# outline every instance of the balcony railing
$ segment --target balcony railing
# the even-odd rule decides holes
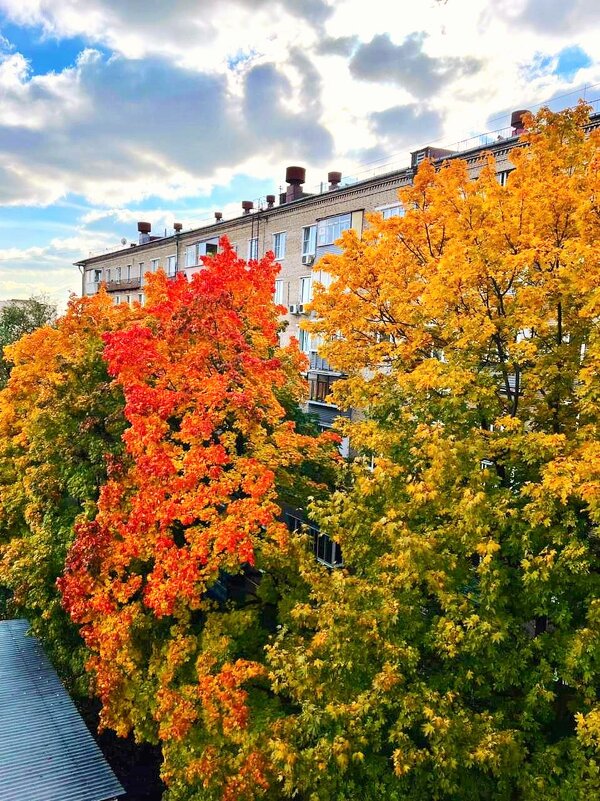
[[[308,523],[300,517],[288,511],[285,514],[285,521],[290,531],[295,532],[307,533],[310,538],[312,552],[318,561],[330,568],[343,567],[343,560],[340,546],[335,542],[326,534],[321,533],[317,527]]]
[[[141,287],[141,277],[134,277],[136,278],[111,280],[106,283],[108,292],[134,290]]]
[[[327,360],[320,356],[317,351],[310,351],[309,356],[309,369],[312,370],[324,371],[339,374],[339,372],[332,367]]]

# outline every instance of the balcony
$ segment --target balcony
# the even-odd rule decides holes
[[[141,286],[141,277],[135,277],[128,279],[113,280],[106,282],[106,287],[108,292],[126,291],[139,289]]]
[[[343,567],[343,559],[340,546],[326,534],[321,533],[319,529],[315,526],[306,521],[301,512],[297,511],[286,510],[284,517],[286,525],[291,532],[307,533],[309,536],[310,547],[317,561],[329,568],[336,568]]]
[[[309,370],[314,371],[319,371],[332,373],[336,373],[338,375],[342,374],[338,371],[333,369],[326,359],[320,356],[317,351],[310,351],[309,356]]]

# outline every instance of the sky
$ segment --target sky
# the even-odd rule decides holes
[[[71,292],[80,293],[81,281],[73,261],[119,248],[121,240],[137,241],[136,220],[150,220],[155,234],[171,232],[174,220],[189,229],[212,221],[214,210],[222,210],[226,219],[241,214],[241,200],[257,200],[284,187],[285,166],[296,164],[307,168],[306,192],[319,187],[332,169],[357,178],[409,164],[409,152],[430,143],[450,147],[482,132],[508,127],[512,109],[572,106],[581,95],[590,101],[600,98],[600,2],[593,0],[307,0],[0,0],[0,300],[45,294],[63,308]]]

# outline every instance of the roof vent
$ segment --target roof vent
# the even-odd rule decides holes
[[[286,170],[286,182],[290,184],[297,185],[302,185],[305,181],[306,172],[304,168],[296,166],[289,166]]]
[[[180,233],[182,230],[183,225],[179,222],[175,222],[174,225],[174,229],[176,233]]]
[[[215,220],[217,223],[222,221],[223,216],[222,212],[218,211],[217,210],[214,214]]]
[[[249,214],[252,209],[254,208],[254,204],[253,201],[242,201],[242,206],[243,212],[245,215]]]
[[[328,174],[329,190],[337,189],[342,179],[342,173],[335,171],[330,171]]]
[[[289,166],[286,170],[286,181],[289,185],[286,192],[286,203],[300,198],[303,196],[302,185],[305,181],[306,172],[304,168],[297,166]]]
[[[531,113],[526,108],[521,110],[517,110],[512,112],[511,117],[511,126],[513,129],[513,135],[519,135],[524,132],[525,129],[523,119],[525,115]]]
[[[267,208],[273,208],[276,199],[275,195],[270,194],[266,196],[267,206]]]
[[[139,221],[137,224],[137,229],[139,233],[139,244],[145,244],[150,241],[151,223],[143,221]]]

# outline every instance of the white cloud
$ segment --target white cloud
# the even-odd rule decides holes
[[[572,80],[600,83],[600,62],[596,54],[600,23],[598,0],[501,0],[400,3],[392,15],[389,0],[279,0],[143,0],[0,0],[0,9],[13,23],[32,26],[30,35],[50,38],[81,37],[82,51],[74,66],[41,74],[0,35],[0,206],[49,205],[68,195],[85,198],[89,204],[73,233],[35,253],[26,249],[10,256],[12,267],[0,279],[14,282],[17,268],[44,281],[44,271],[64,288],[69,283],[58,264],[116,244],[122,235],[130,239],[136,219],[148,218],[156,229],[170,228],[175,218],[189,228],[212,216],[211,192],[217,187],[226,216],[238,214],[240,199],[226,194],[236,176],[272,178],[276,192],[286,164],[301,163],[308,168],[307,190],[333,168],[354,175],[362,172],[361,161],[407,165],[409,151],[434,139],[446,145],[488,128],[504,126],[511,108],[530,107],[575,88],[570,80],[554,73],[558,52],[576,44],[595,60]],[[153,212],[135,210],[147,197],[157,201]]]
[[[0,299],[21,298],[44,294],[57,304],[59,310],[64,310],[70,293],[81,293],[81,277],[72,262],[91,252],[114,248],[114,243],[104,234],[91,235],[87,232],[75,232],[72,236],[52,238],[46,246],[14,247],[0,249]]]
[[[234,171],[253,157],[261,156],[264,163],[292,148],[301,158],[319,160],[332,148],[332,137],[314,117],[320,106],[317,95],[310,102],[311,118],[300,109],[290,110],[287,105],[293,88],[288,76],[272,62],[250,67],[243,76],[242,97],[232,95],[226,75],[189,70],[155,59],[136,61],[114,56],[108,59],[96,51],[84,51],[76,66],[54,74],[30,76],[17,56],[10,57],[11,67],[4,82],[0,121],[0,170],[3,174],[0,202],[7,204],[49,203],[72,191],[96,203],[111,204],[155,195],[167,199],[208,193],[217,182],[229,181]],[[290,69],[302,74],[299,91],[308,107],[307,90],[302,81],[310,80],[314,89],[315,74],[310,74],[311,64],[296,55]]]

